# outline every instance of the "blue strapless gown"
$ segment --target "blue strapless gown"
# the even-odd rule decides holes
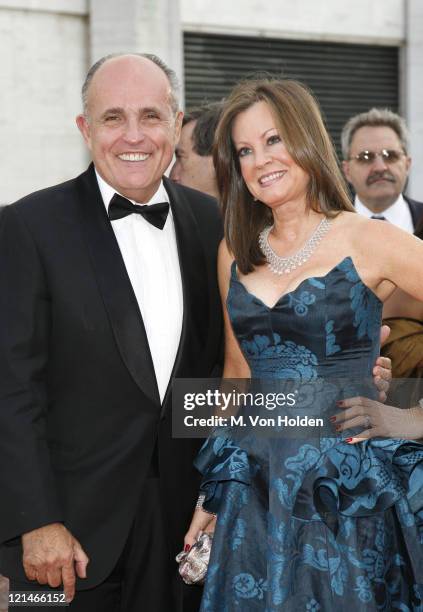
[[[377,439],[350,446],[339,437],[319,437],[315,440],[297,439],[234,437],[222,431],[206,440],[196,460],[196,466],[203,475],[202,489],[206,494],[205,509],[219,513],[201,608],[201,612],[254,612],[316,612],[380,610],[423,611],[423,446],[416,442]],[[369,378],[378,352],[382,303],[360,280],[351,258],[347,257],[324,276],[307,279],[270,308],[249,292],[238,279],[233,264],[227,306],[235,334],[251,369],[252,378],[314,380],[351,376]]]

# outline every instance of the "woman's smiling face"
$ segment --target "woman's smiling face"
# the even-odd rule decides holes
[[[292,159],[283,142],[274,118],[266,102],[261,101],[256,103],[238,115],[233,122],[232,138],[239,161],[242,176],[249,191],[254,197],[273,209],[287,202],[305,201],[309,179],[308,174]]]

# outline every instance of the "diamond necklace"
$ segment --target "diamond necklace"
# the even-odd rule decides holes
[[[276,254],[270,246],[268,239],[269,234],[274,225],[267,227],[260,232],[258,240],[260,248],[266,259],[269,269],[274,273],[280,275],[289,273],[306,262],[311,256],[319,243],[329,230],[331,222],[327,217],[324,217],[311,236],[306,242],[302,248],[294,254],[288,257],[282,257]]]

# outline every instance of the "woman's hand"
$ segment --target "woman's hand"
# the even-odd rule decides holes
[[[331,418],[337,432],[341,432],[352,428],[363,427],[363,431],[358,436],[344,440],[351,444],[375,437],[413,439],[423,438],[423,408],[415,407],[408,409],[402,409],[385,405],[377,401],[362,397],[355,397],[340,401],[336,404],[344,410]]]
[[[202,532],[213,533],[216,521],[216,516],[201,509],[196,509],[193,516],[189,529],[184,538],[184,551],[188,551],[196,541]]]
[[[378,397],[380,402],[386,402],[387,394],[389,390],[392,379],[392,363],[390,358],[386,357],[379,356],[376,361],[373,370],[373,381],[379,393]]]
[[[387,398],[387,394],[392,380],[392,363],[390,358],[378,356],[373,369],[373,381],[379,393],[378,397],[380,402],[385,402]],[[390,334],[390,328],[386,325],[382,325],[380,332],[380,345],[383,346]]]

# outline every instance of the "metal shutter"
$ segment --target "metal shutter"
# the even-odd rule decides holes
[[[207,101],[218,100],[225,96],[236,81],[258,71],[295,78],[307,84],[318,98],[324,114],[327,126],[338,149],[341,129],[350,116],[369,109],[373,106],[386,107],[398,112],[399,94],[399,47],[389,46],[302,41],[206,34],[186,32],[184,36],[185,86],[186,109]]]

